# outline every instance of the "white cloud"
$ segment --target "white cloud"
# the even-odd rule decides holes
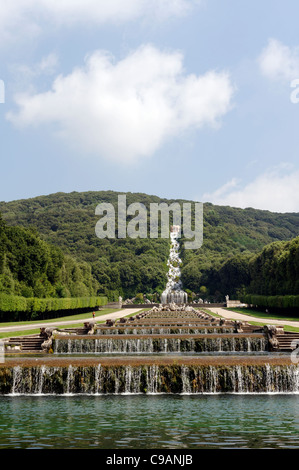
[[[41,75],[52,75],[56,72],[59,62],[58,56],[54,53],[50,53],[49,55],[43,57],[40,62],[33,64],[34,65],[16,64],[9,67],[13,75],[18,75],[21,80],[37,77]]]
[[[203,195],[202,199],[217,205],[225,205],[243,208],[252,207],[257,209],[268,210],[275,212],[299,212],[299,193],[298,189],[299,177],[299,170],[295,169],[288,165],[281,165],[270,170],[259,176],[253,181],[242,186],[236,179],[232,180],[212,193],[207,193]]]
[[[56,77],[51,90],[38,94],[25,94],[16,96],[15,101],[19,108],[17,112],[8,114],[7,118],[17,126],[36,126],[44,124],[56,124],[59,134],[70,144],[80,148],[82,152],[101,156],[118,161],[133,161],[152,154],[168,139],[192,128],[200,128],[205,125],[215,126],[219,125],[219,121],[231,108],[231,103],[234,91],[229,75],[225,72],[217,72],[211,71],[202,76],[186,75],[183,68],[183,56],[177,52],[162,52],[151,45],[142,46],[122,60],[115,62],[113,58],[103,51],[97,51],[88,57],[84,67],[74,69],[70,75]]]
[[[27,36],[36,36],[41,30],[37,22],[30,18],[30,10],[32,13],[36,0],[12,0],[10,1],[0,0],[0,33],[1,47],[4,47],[8,41],[13,41],[15,42],[22,37],[23,39]]]
[[[274,39],[270,39],[267,46],[262,52],[258,60],[261,72],[267,78],[271,80],[291,81],[294,79],[299,78],[299,48],[297,47],[291,48]]]
[[[50,53],[50,54],[42,58],[42,60],[36,65],[35,70],[34,70],[36,74],[51,74],[55,72],[59,62],[58,57],[55,53]]]
[[[169,15],[180,16],[188,12],[195,2],[191,0],[110,0],[85,0],[83,3],[82,0],[61,0],[58,2],[53,2],[53,0],[38,0],[38,4],[42,6],[43,10],[49,13],[56,19],[69,22],[72,21],[77,22],[81,22],[86,20],[94,22],[119,21],[126,21],[144,16],[155,16],[158,18],[165,18]]]
[[[147,18],[158,20],[164,20],[174,16],[181,16],[186,14],[201,0],[87,0],[8,0],[0,0],[0,32],[2,40],[24,40],[24,36],[29,35],[38,35],[43,29],[44,25],[65,26],[63,25],[91,24],[100,25],[106,23],[120,23],[138,19]]]
[[[23,91],[26,89],[32,93],[36,93],[36,87],[35,82],[41,78],[51,80],[53,76],[57,73],[57,69],[59,64],[59,60],[57,55],[51,52],[50,54],[42,58],[40,62],[29,65],[23,64],[13,64],[9,66],[11,77],[11,84],[13,81],[13,86],[15,90],[19,90]]]

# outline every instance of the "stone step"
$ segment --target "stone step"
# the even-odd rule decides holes
[[[39,337],[23,336],[19,336],[17,337],[13,337],[9,338],[10,343],[12,341],[44,341],[44,339],[38,336]]]
[[[295,340],[299,340],[299,335],[290,336],[288,335],[281,335],[277,336],[279,347],[280,350],[289,351],[295,350],[297,346],[292,346],[292,342]]]
[[[287,331],[283,334],[277,336],[282,337],[282,336],[286,337],[299,337],[299,333],[295,332],[289,332]]]
[[[24,351],[40,351],[42,350],[41,346],[45,339],[40,337],[41,336],[21,336],[19,337],[13,337],[9,338],[8,344],[11,345],[16,345],[21,346],[21,350]]]

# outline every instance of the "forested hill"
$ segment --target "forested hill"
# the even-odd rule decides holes
[[[84,261],[79,262],[69,255],[65,255],[62,250],[42,240],[35,229],[7,226],[0,215],[0,294],[7,294],[16,296],[41,298],[84,297],[95,296],[99,289],[99,284],[92,275],[90,265]]]
[[[104,202],[112,203],[117,210],[117,198],[119,193],[111,191],[100,191],[98,192],[84,192],[60,193],[23,200],[8,202],[0,202],[0,210],[7,225],[22,225],[26,227],[35,227],[44,240],[61,248],[63,252],[71,255],[81,261],[85,261],[91,264],[93,273],[105,293],[109,291],[118,291],[127,297],[140,292],[161,292],[165,284],[166,263],[169,251],[169,241],[164,239],[117,239],[98,239],[95,234],[95,225],[99,218],[95,213],[95,209],[98,204]],[[240,209],[213,205],[207,202],[204,206],[204,243],[200,249],[183,251],[183,276],[185,287],[199,293],[199,287],[208,285],[212,294],[213,274],[228,260],[238,255],[245,257],[261,251],[264,246],[275,241],[290,240],[298,235],[299,213],[281,214],[253,209]],[[126,193],[128,205],[134,202],[143,203],[148,209],[151,202],[170,204],[174,202],[192,202],[183,200],[169,200],[140,193]]]

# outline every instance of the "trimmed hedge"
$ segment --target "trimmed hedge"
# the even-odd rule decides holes
[[[299,295],[295,295],[273,296],[267,296],[261,295],[247,294],[240,299],[242,302],[248,304],[266,308],[285,309],[290,309],[299,308]]]
[[[53,312],[69,310],[75,310],[93,308],[105,305],[108,303],[107,297],[95,297],[61,298],[28,298],[0,293],[0,312],[9,312],[13,313],[18,312],[26,313],[41,312]]]

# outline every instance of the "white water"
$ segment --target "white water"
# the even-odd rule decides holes
[[[182,261],[179,255],[179,244],[178,240],[180,228],[179,226],[176,231],[176,229],[170,233],[171,245],[170,252],[167,264],[169,268],[167,276],[167,282],[165,290],[161,296],[161,300],[162,304],[173,303],[179,304],[183,304],[187,303],[187,294],[183,291],[182,287],[181,274],[181,267]]]
[[[204,352],[262,352],[266,351],[267,347],[264,337],[237,338],[233,337],[227,338],[223,337],[213,338],[206,337],[199,340],[192,338],[181,339],[174,336],[167,338],[127,338],[125,334],[123,338],[80,339],[65,340],[63,339],[56,339],[54,343],[54,352],[57,354],[107,354],[116,353],[120,354],[129,353],[150,353],[193,352],[197,353]]]
[[[54,368],[49,366],[25,368],[17,366],[13,368],[13,374],[10,395],[45,395],[60,394],[64,395],[83,394],[140,394],[180,393],[185,395],[196,394],[214,394],[218,393],[245,394],[251,393],[272,394],[299,393],[299,366],[294,365],[286,366],[271,366],[267,364],[260,366],[228,366],[224,367],[212,366],[203,367],[199,366],[179,366],[175,369],[155,365],[147,366],[128,366],[104,368],[100,364],[90,367],[77,367],[70,365],[66,368]],[[60,387],[63,379],[63,388]]]

